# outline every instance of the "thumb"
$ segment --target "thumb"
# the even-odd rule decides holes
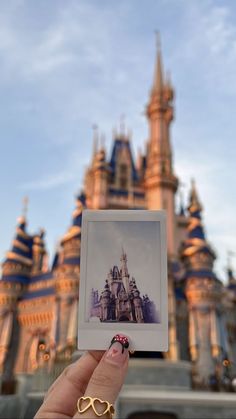
[[[89,399],[86,400],[86,397],[95,398],[99,399],[110,404],[114,404],[122,386],[128,368],[129,352],[128,353],[129,342],[127,337],[121,334],[115,336],[112,340],[110,348],[105,353],[98,365],[94,371],[91,377],[84,395],[84,398],[80,400],[79,405],[80,410],[86,409],[89,404]],[[97,415],[91,406],[83,413],[77,413],[73,418],[90,419],[97,419]],[[96,400],[93,404],[99,416],[106,408],[106,403],[101,403]],[[106,413],[100,417],[107,418],[110,416]]]

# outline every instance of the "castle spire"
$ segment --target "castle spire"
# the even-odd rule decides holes
[[[39,274],[48,270],[47,263],[47,254],[44,240],[45,230],[41,228],[38,233],[33,236],[33,243],[32,247],[33,257],[33,261],[32,274],[36,275]]]
[[[209,260],[205,259],[206,266],[211,270],[213,261],[216,257],[213,250],[209,244],[206,239],[204,228],[202,222],[202,218],[201,214],[202,210],[202,206],[199,199],[194,179],[192,182],[190,193],[190,200],[188,208],[190,219],[188,227],[188,233],[187,238],[185,242],[182,254],[182,258],[189,257],[196,253],[202,253],[210,255]]]
[[[200,213],[202,210],[203,209],[201,203],[200,203],[196,187],[196,184],[194,179],[192,179],[191,182],[190,198],[189,209],[190,213],[194,213],[196,212]]]
[[[72,215],[72,224],[69,228],[66,233],[62,238],[60,243],[62,250],[62,263],[70,265],[80,265],[80,244],[81,234],[82,216],[82,212],[86,205],[86,198],[83,192],[76,197],[76,207]]]
[[[163,88],[163,68],[162,63],[161,44],[160,35],[159,31],[156,31],[156,46],[157,50],[156,61],[154,76],[154,78],[153,91],[157,92],[161,92]]]
[[[98,126],[95,124],[94,123],[92,127],[93,129],[93,158],[94,158],[98,150]]]
[[[189,341],[191,360],[195,362],[196,368],[193,377],[193,384],[207,388],[209,384],[209,380],[210,376],[218,376],[218,366],[222,361],[222,357],[226,351],[226,347],[223,336],[220,331],[223,319],[218,309],[221,303],[222,291],[222,284],[216,277],[213,271],[213,264],[216,257],[215,253],[206,239],[201,217],[202,206],[199,199],[195,183],[196,182],[192,181],[188,210],[190,215],[187,238],[184,242],[181,257],[186,270],[185,275],[185,293],[190,314],[189,333]],[[205,315],[202,315],[203,311],[203,306]]]
[[[127,256],[124,250],[123,245],[122,246],[122,252],[120,260],[121,262],[121,271],[122,279],[125,289],[128,294],[129,291],[129,276],[127,264]]]
[[[24,208],[23,215],[18,218],[18,222],[14,239],[13,239],[11,248],[7,253],[2,265],[2,280],[8,280],[18,282],[27,283],[30,274],[33,261],[32,260],[32,252],[33,238],[27,233],[26,228],[25,210]]]
[[[168,250],[169,255],[173,256],[176,250],[174,234],[175,226],[175,212],[174,196],[178,186],[178,180],[174,173],[172,165],[172,151],[170,139],[170,127],[173,117],[173,91],[164,84],[160,41],[160,37],[158,33],[157,38],[157,52],[153,86],[151,92],[146,110],[146,114],[149,122],[149,137],[147,151],[145,172],[144,176],[146,196],[147,208],[151,210],[159,209],[163,209],[167,210]]]

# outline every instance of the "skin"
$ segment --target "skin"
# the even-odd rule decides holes
[[[95,397],[114,405],[123,383],[128,368],[129,354],[126,348],[122,353],[122,345],[119,343],[115,343],[105,353],[101,351],[90,351],[85,353],[78,361],[66,368],[49,389],[42,405],[36,414],[35,419],[59,419],[70,418],[93,419],[98,419],[91,406],[86,412],[79,414],[77,408],[77,401],[81,396],[88,397],[86,396]],[[98,402],[94,403],[98,413],[103,413],[105,405]],[[88,402],[82,400],[80,408],[84,408]],[[106,419],[109,418],[108,413],[99,417]]]

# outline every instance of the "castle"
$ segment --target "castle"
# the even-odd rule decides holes
[[[99,318],[101,322],[122,322],[145,323],[158,323],[158,316],[154,302],[150,300],[147,294],[140,296],[140,292],[136,285],[136,281],[134,277],[130,278],[127,263],[127,254],[123,251],[120,259],[121,265],[120,269],[116,265],[109,271],[104,288],[99,298],[98,290],[92,289],[91,296],[91,307],[90,318]]]
[[[133,157],[129,135],[123,130],[114,133],[112,152],[108,157],[104,145],[98,145],[98,133],[95,132],[93,155],[85,175],[83,194],[78,197],[70,228],[62,238],[51,267],[47,266],[43,231],[33,235],[28,233],[26,217],[22,216],[19,220],[11,247],[2,265],[2,277],[0,281],[0,366],[2,374],[2,390],[9,391],[19,373],[31,373],[42,368],[50,371],[58,362],[70,360],[76,347],[77,325],[77,316],[79,296],[81,221],[83,208],[98,209],[165,209],[167,216],[169,319],[169,352],[160,355],[168,362],[183,360],[190,362],[193,388],[227,390],[235,389],[236,359],[236,281],[229,269],[229,282],[225,286],[215,274],[212,266],[216,257],[206,237],[202,220],[202,208],[194,182],[191,188],[188,209],[182,207],[176,212],[175,198],[179,183],[173,168],[170,135],[170,127],[174,114],[174,90],[169,78],[164,77],[160,47],[158,48],[153,82],[146,110],[149,133],[145,154],[139,154],[137,160]],[[103,310],[102,319],[106,320],[107,314]],[[106,284],[103,297],[109,292]],[[113,271],[113,275],[121,273]],[[143,314],[138,313],[136,319]]]

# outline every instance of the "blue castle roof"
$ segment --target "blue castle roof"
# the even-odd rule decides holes
[[[201,216],[202,207],[199,201],[195,186],[193,182],[190,196],[190,203],[188,208],[190,216],[190,222],[189,222],[187,238],[184,244],[183,249],[183,256],[189,256],[199,251],[210,254],[215,259],[215,255],[209,244],[207,243],[204,230],[202,223]]]
[[[80,195],[78,195],[77,200],[76,208],[73,214],[73,216],[72,225],[81,227],[82,223],[82,211],[86,206],[86,197],[84,193],[82,191]]]
[[[132,178],[133,182],[138,180],[138,175],[135,166],[131,149],[130,142],[126,139],[122,139],[116,138],[118,139],[115,139],[111,155],[110,164],[111,171],[111,175],[114,175],[116,170],[117,160],[118,154],[119,154],[121,150],[125,148],[127,150],[130,157],[132,174]]]
[[[77,196],[76,201],[76,207],[73,213],[72,220],[72,225],[71,225],[66,233],[63,237],[61,241],[61,245],[63,249],[66,242],[73,239],[82,237],[81,236],[82,214],[83,209],[86,207],[86,197],[84,193],[82,192],[81,194]],[[74,256],[68,255],[68,257],[65,251],[62,264],[75,265],[80,265],[80,255],[72,255]],[[56,269],[56,268],[60,262],[59,253],[60,251],[56,253],[56,254],[53,261],[52,270]]]
[[[81,235],[82,216],[82,212],[86,204],[86,198],[83,192],[76,198],[76,207],[74,211],[73,210],[72,220],[72,224],[69,228],[65,235],[63,237],[61,241],[62,246],[64,244],[63,243],[73,238],[82,236]]]
[[[205,235],[204,229],[202,224],[201,215],[202,207],[199,201],[194,183],[193,183],[191,192],[190,197],[190,204],[188,208],[190,217],[188,228],[188,233],[187,238],[183,244],[181,255],[183,260],[186,258],[190,258],[190,266],[188,266],[187,270],[184,275],[185,279],[192,277],[203,278],[210,278],[217,279],[212,269],[212,263],[215,258],[215,254],[211,247],[207,241]],[[194,254],[199,253],[204,253],[206,257],[202,263],[199,263],[198,259],[194,258],[191,258]]]
[[[16,234],[14,239],[12,245],[11,249],[7,253],[6,258],[3,262],[3,271],[2,280],[12,282],[19,282],[25,284],[29,282],[29,276],[28,276],[21,272],[20,266],[25,267],[31,267],[33,262],[32,257],[33,237],[29,235],[26,231],[26,221],[24,217],[20,217],[18,224],[16,228]],[[10,263],[19,265],[18,272],[14,270],[6,270],[5,267]]]

